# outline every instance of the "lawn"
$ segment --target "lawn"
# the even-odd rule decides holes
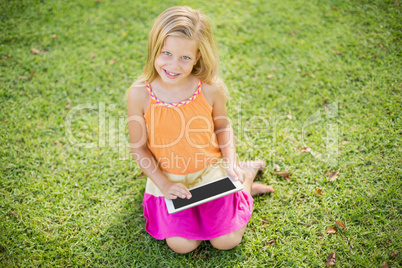
[[[402,223],[401,76],[402,3],[398,0],[370,1],[313,0],[185,1],[94,0],[65,1],[9,1],[0,2],[0,123],[0,267],[326,267],[328,254],[335,253],[335,267],[402,267]],[[275,194],[255,197],[253,214],[241,244],[230,251],[217,251],[206,241],[194,252],[184,255],[173,254],[164,241],[154,240],[145,230],[141,204],[146,179],[129,154],[125,91],[141,73],[146,57],[147,36],[157,15],[172,5],[188,5],[209,15],[219,47],[222,78],[229,87],[228,111],[237,139],[237,151],[241,159],[265,158],[267,169],[257,180],[273,185]]]

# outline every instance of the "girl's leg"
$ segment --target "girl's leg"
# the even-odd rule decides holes
[[[214,247],[221,250],[228,250],[233,248],[238,245],[241,241],[246,228],[246,226],[245,226],[240,229],[228,234],[212,239],[210,241],[213,247]]]
[[[179,253],[183,254],[188,253],[194,250],[200,245],[201,241],[202,240],[193,240],[180,237],[169,237],[171,238],[166,238],[166,241],[168,245],[171,249],[177,253]]]
[[[263,171],[265,168],[265,163],[262,161],[249,161],[247,162],[239,162],[239,167],[243,169],[244,173],[244,181],[243,185],[246,191],[252,195],[262,194],[275,191],[271,186],[258,183],[254,183],[254,179],[259,171]],[[233,248],[238,245],[241,241],[246,228],[246,225],[240,229],[231,233],[210,240],[211,244],[216,248],[222,250],[227,250]]]
[[[254,180],[258,172],[263,171],[265,168],[265,162],[261,160],[258,160],[254,161],[250,161],[244,162],[242,161],[238,163],[238,166],[243,169],[245,176],[243,185],[244,185],[246,191],[252,195],[252,196],[265,193],[274,192],[274,190],[272,186],[265,185],[260,183],[255,183]]]

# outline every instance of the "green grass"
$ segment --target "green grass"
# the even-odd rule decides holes
[[[328,254],[336,251],[337,267],[379,267],[385,262],[392,267],[401,267],[401,188],[401,128],[401,28],[401,4],[397,1],[301,1],[202,1],[117,1],[1,1],[0,67],[0,267],[120,267],[124,266],[189,267],[325,267]],[[128,134],[125,124],[125,92],[142,70],[146,56],[147,35],[156,16],[169,6],[185,4],[202,10],[210,17],[219,46],[221,59],[221,76],[230,89],[229,113],[238,139],[237,148],[241,159],[264,158],[268,165],[267,171],[258,179],[274,186],[277,191],[272,195],[256,197],[254,211],[242,243],[231,251],[218,251],[205,241],[194,253],[180,255],[173,253],[164,242],[155,240],[145,232],[141,205],[145,181],[124,144]],[[327,233],[327,227],[335,226],[334,219],[347,225],[344,232],[352,246],[352,250],[341,232]],[[272,174],[274,164],[291,173],[289,181]],[[338,179],[330,182],[324,170],[340,171]],[[306,146],[312,147],[312,153],[300,152]],[[41,51],[40,56],[29,51],[33,48]],[[324,195],[317,194],[315,188],[320,189]],[[71,118],[71,128],[66,123]]]

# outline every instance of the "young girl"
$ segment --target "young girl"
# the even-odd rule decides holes
[[[128,125],[133,158],[148,177],[143,203],[147,232],[156,239],[165,239],[170,248],[179,253],[187,253],[197,248],[203,240],[209,240],[215,248],[225,250],[233,248],[240,243],[247,224],[251,216],[253,203],[252,195],[265,193],[274,191],[272,187],[252,182],[258,171],[262,171],[265,165],[263,161],[236,162],[236,156],[233,131],[226,116],[225,95],[226,87],[218,77],[218,58],[217,49],[210,26],[205,16],[200,12],[187,7],[173,7],[164,11],[156,20],[149,36],[148,55],[143,74],[128,91]],[[192,198],[188,189],[227,176],[243,182],[244,190],[174,214],[168,214],[164,199]]]

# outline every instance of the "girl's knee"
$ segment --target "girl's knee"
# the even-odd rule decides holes
[[[234,233],[231,234],[226,235],[216,238],[210,240],[210,241],[213,247],[214,247],[220,250],[229,250],[235,247],[242,242],[242,235]]]
[[[200,245],[201,241],[197,240],[193,240],[180,237],[169,237],[171,238],[166,238],[166,241],[168,245],[174,252],[182,254],[188,253],[194,250]]]

